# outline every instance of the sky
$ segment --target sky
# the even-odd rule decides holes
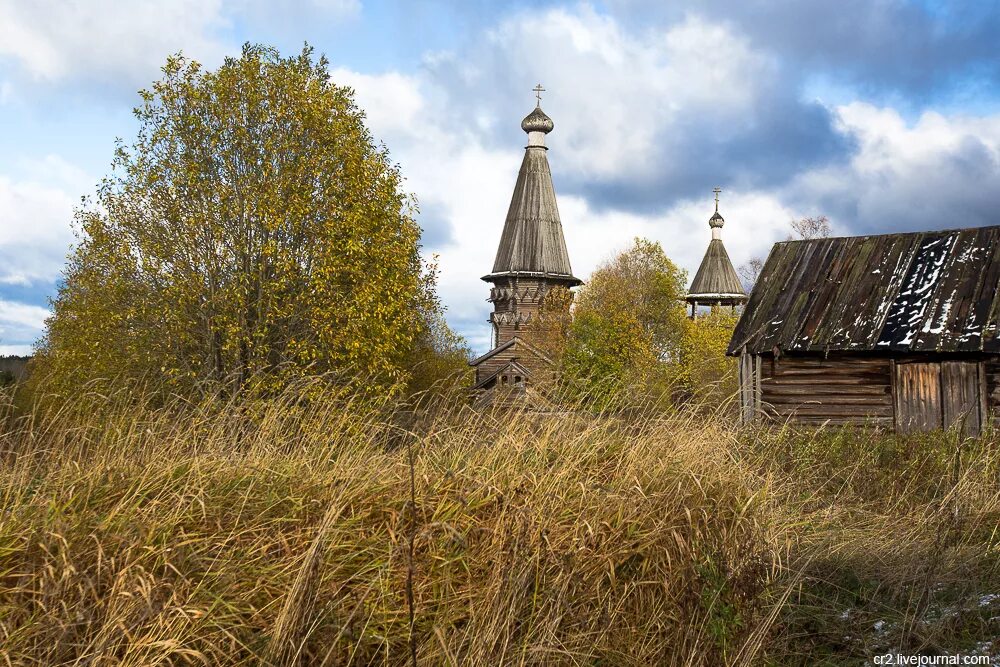
[[[440,294],[450,323],[478,353],[489,348],[488,285],[478,279],[490,271],[525,143],[519,121],[534,107],[534,85],[545,86],[541,105],[556,125],[546,142],[573,271],[582,278],[638,235],[659,241],[673,261],[693,274],[707,246],[715,185],[722,188],[723,239],[735,264],[766,255],[772,244],[787,237],[790,220],[825,214],[839,236],[1000,224],[1000,48],[1000,1],[804,0],[612,0],[582,3],[468,0],[303,0],[291,4],[262,0],[0,0],[0,354],[26,354],[42,333],[73,236],[72,211],[109,171],[116,137],[129,142],[138,129],[131,112],[170,54],[181,52],[211,68],[249,41],[272,45],[291,56],[307,42],[329,58],[333,82],[352,87],[376,139],[385,143],[419,205],[425,255],[438,257]]]

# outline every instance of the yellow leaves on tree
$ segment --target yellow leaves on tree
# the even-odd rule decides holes
[[[670,370],[678,357],[685,318],[684,308],[681,301],[687,276],[666,255],[659,243],[637,238],[631,247],[598,268],[577,295],[575,311],[563,363],[568,381],[591,400],[609,404],[670,400]]]
[[[712,409],[733,399],[738,388],[736,358],[724,356],[739,316],[727,310],[716,307],[706,314],[700,314],[695,320],[686,320],[681,342],[677,378],[685,398],[694,405]]]
[[[722,403],[736,390],[735,363],[724,355],[736,321],[736,315],[717,309],[695,320],[688,319],[683,302],[687,275],[668,258],[659,243],[636,238],[632,246],[597,269],[576,297],[576,305],[562,357],[564,381],[575,395],[598,407],[613,408],[641,405],[663,409],[681,403],[695,404]]]
[[[46,337],[40,347],[40,374],[56,388],[69,390],[92,378],[163,376],[175,390],[205,385],[273,389],[304,373],[335,372],[347,382],[383,386],[401,380],[413,346],[440,311],[434,293],[434,273],[421,262],[414,205],[400,189],[401,177],[384,147],[376,145],[349,90],[329,81],[327,62],[306,49],[296,57],[282,58],[272,49],[247,44],[239,58],[228,58],[218,70],[208,72],[180,56],[168,59],[163,78],[142,94],[138,135],[132,146],[118,145],[112,175],[103,181],[95,198],[77,211],[78,243],[70,259]]]

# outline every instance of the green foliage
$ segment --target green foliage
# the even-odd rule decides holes
[[[247,44],[239,58],[228,58],[217,71],[208,71],[180,56],[172,57],[135,112],[140,130],[131,148],[119,143],[112,173],[76,214],[78,236],[40,353],[37,378],[49,390],[71,392],[92,378],[160,378],[175,392],[206,386],[274,390],[305,374],[335,373],[347,384],[387,387],[404,379],[415,349],[440,333],[439,306],[434,295],[435,273],[421,262],[414,204],[401,190],[401,176],[384,147],[376,145],[349,90],[329,80],[328,63],[306,47],[299,56],[283,58],[273,49]]]
[[[710,409],[729,402],[737,390],[736,362],[725,355],[738,315],[718,308],[694,320],[688,318],[682,299],[685,292],[686,276],[665,254],[660,244],[637,238],[631,247],[597,269],[579,293],[562,360],[565,382],[576,398],[584,398],[593,406],[600,408],[632,406],[639,404],[665,409],[683,402]]]
[[[566,345],[573,320],[571,311],[574,295],[569,289],[563,286],[557,286],[549,289],[543,299],[536,317],[532,325],[534,329],[532,339],[533,343],[550,359],[554,361],[557,365],[561,365],[566,351]]]
[[[450,329],[440,312],[432,310],[424,315],[424,326],[411,348],[409,355],[405,360],[404,364],[408,372],[407,393],[411,395],[421,392],[443,390],[456,385],[470,385],[475,372],[469,365],[472,353],[465,340]]]
[[[661,402],[669,398],[672,365],[679,357],[685,324],[685,313],[681,300],[687,275],[668,259],[659,243],[636,237],[632,246],[597,269],[577,295],[573,322],[571,326],[563,365],[567,384],[596,403],[608,405],[637,399]]]
[[[714,307],[711,312],[694,319],[686,319],[681,341],[676,375],[679,388],[685,397],[694,404],[709,408],[713,408],[726,402],[734,396],[738,388],[737,360],[725,354],[738,318],[737,314]]]

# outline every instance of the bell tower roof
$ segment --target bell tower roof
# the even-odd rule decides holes
[[[539,85],[535,89],[538,102],[535,109],[524,118],[520,126],[528,135],[528,142],[515,185],[492,271],[482,280],[491,281],[506,276],[536,276],[560,282],[570,286],[578,285],[583,282],[573,275],[557,205],[556,197],[546,153],[545,136],[555,127],[552,121],[540,108],[540,94],[544,89]]]
[[[712,236],[709,246],[688,291],[686,298],[687,303],[718,304],[736,304],[745,302],[747,297],[721,239],[721,230],[726,222],[718,210],[720,188],[715,188],[715,211],[709,220]]]

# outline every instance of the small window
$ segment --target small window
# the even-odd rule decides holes
[[[506,375],[502,375],[501,378],[501,384],[503,385],[507,385],[508,383],[509,377]]]
[[[517,384],[521,384],[522,382],[522,377],[518,375],[514,377],[514,383]]]

